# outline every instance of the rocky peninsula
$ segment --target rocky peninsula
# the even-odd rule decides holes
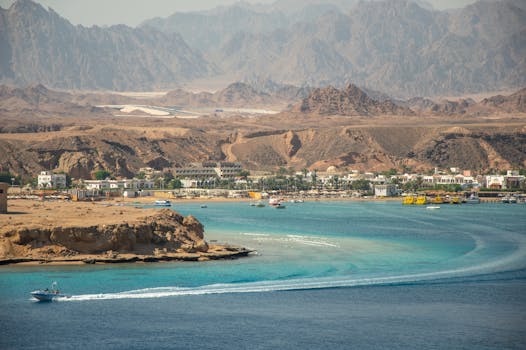
[[[19,263],[50,263],[61,264],[89,263],[155,262],[162,261],[199,261],[219,259],[230,259],[247,256],[251,251],[244,248],[224,245],[210,244],[204,239],[204,226],[193,216],[184,217],[171,209],[146,209],[113,203],[50,201],[12,200],[9,204],[9,213],[0,215],[0,265]]]

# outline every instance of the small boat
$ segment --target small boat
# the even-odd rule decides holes
[[[417,205],[423,205],[427,204],[427,197],[425,196],[418,196],[415,203]]]
[[[459,197],[457,196],[453,197],[451,197],[450,202],[450,204],[452,204],[456,205],[461,204],[461,201]]]
[[[465,199],[465,203],[468,204],[478,204],[480,203],[480,199],[477,195],[473,194],[472,194],[467,198]]]
[[[441,209],[440,208],[440,206],[432,205],[428,206],[426,206],[426,209],[431,210]]]
[[[265,207],[265,204],[261,202],[258,202],[254,205],[259,208],[264,207]]]
[[[273,206],[277,209],[285,209],[286,207],[286,206],[280,203],[281,204],[275,205]]]
[[[270,206],[277,206],[281,204],[281,201],[279,199],[275,198],[270,198],[268,203],[269,203]]]
[[[154,203],[155,206],[167,206],[165,207],[171,206],[171,202],[168,200],[156,200]]]
[[[503,198],[502,196],[501,202],[504,203],[510,203],[510,196],[504,196]]]
[[[51,289],[36,290],[32,292],[31,293],[32,296],[39,301],[53,301],[54,299],[61,298],[69,298],[70,296],[60,293],[60,292],[57,286],[57,282],[53,282],[51,288]]]
[[[416,200],[417,199],[413,196],[407,196],[405,197],[404,198],[402,204],[405,205],[411,205],[415,204]]]
[[[205,204],[204,204],[199,207],[201,208],[207,208],[209,207]]]
[[[518,198],[514,196],[510,196],[509,201],[509,203],[513,203],[514,204],[518,202],[517,199]]]

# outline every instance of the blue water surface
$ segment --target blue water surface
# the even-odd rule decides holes
[[[245,203],[209,203],[207,208],[200,208],[200,204],[175,204],[174,209],[185,215],[192,214],[205,224],[207,240],[243,245],[258,252],[245,259],[207,262],[78,266],[10,266],[0,268],[0,349],[93,349],[154,349],[251,348],[316,349],[327,346],[342,349],[413,348],[526,349],[526,205],[487,204],[454,206],[442,205],[440,210],[427,210],[423,207],[405,207],[396,202],[308,202],[287,204],[286,210],[252,207]],[[28,295],[32,289],[48,286],[56,280],[72,298],[50,303],[36,303]]]

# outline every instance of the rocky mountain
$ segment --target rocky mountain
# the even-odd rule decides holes
[[[326,88],[313,90],[308,97],[304,99],[293,108],[293,111],[304,113],[309,113],[321,115],[367,116],[378,115],[414,115],[413,111],[407,108],[402,107],[389,100],[385,100],[381,102],[371,98],[363,91],[353,84],[349,84],[345,89],[340,90],[330,86]]]
[[[106,28],[74,26],[51,9],[47,10],[30,0],[16,0],[8,10],[0,9],[0,79],[5,82],[21,85],[40,83],[58,88],[137,90],[153,89],[165,86],[175,86],[181,82],[208,75],[214,72],[213,68],[197,53],[188,46],[180,35],[162,33],[147,27],[136,29],[121,25]]]
[[[58,88],[132,90],[174,89],[192,80],[204,78],[238,81],[251,81],[265,78],[282,84],[345,87],[351,82],[369,90],[381,91],[397,98],[420,96],[451,95],[518,88],[526,85],[526,7],[521,0],[479,1],[462,9],[450,11],[435,11],[422,1],[400,0],[362,1],[280,0],[270,5],[254,5],[239,3],[202,12],[176,13],[169,17],[152,19],[135,29],[121,25],[101,28],[74,26],[51,9],[47,10],[29,0],[17,0],[10,8],[0,10],[0,82],[21,85],[39,83]]]
[[[105,116],[105,110],[88,104],[77,103],[75,96],[69,93],[50,90],[41,84],[37,84],[23,88],[18,88],[4,85],[0,85],[0,114],[2,117],[2,125],[0,125],[0,133],[19,132],[55,131],[61,129],[60,125],[49,120],[49,118],[64,117],[72,120],[75,118],[86,116],[92,118]]]
[[[520,0],[479,1],[462,9],[450,11],[436,11],[423,4],[408,0],[361,2],[352,7],[345,7],[335,2],[310,1],[306,5],[295,1],[279,1],[273,7],[239,5],[199,14],[199,21],[192,20],[197,14],[177,14],[172,18],[149,20],[146,25],[170,32],[177,31],[196,48],[200,50],[227,75],[236,80],[252,79],[259,76],[265,76],[275,81],[303,85],[322,86],[326,85],[345,86],[351,81],[359,86],[388,93],[398,97],[449,95],[523,87],[526,83],[526,8]],[[195,23],[223,23],[210,27]],[[231,12],[243,13],[237,19]],[[211,38],[215,38],[209,42],[202,38]]]
[[[484,99],[480,103],[482,106],[495,108],[501,111],[511,113],[526,113],[526,88],[524,88],[511,95],[507,96],[499,95]]]
[[[281,106],[285,107],[289,104],[297,102],[310,89],[306,88],[300,88],[290,85],[283,85],[277,84],[257,87],[251,84],[241,82],[237,82],[229,85],[225,88],[214,93],[206,92],[193,93],[182,89],[178,89],[167,92],[163,97],[147,100],[151,104],[166,106],[201,107],[256,107]]]
[[[450,100],[445,99],[438,101],[419,97],[410,99],[406,101],[397,101],[397,104],[411,109],[420,115],[427,115],[431,114],[443,116],[459,116],[463,115],[478,116],[490,115],[497,113],[526,113],[526,87],[510,95],[499,95],[486,98],[479,102],[470,98],[466,99]]]

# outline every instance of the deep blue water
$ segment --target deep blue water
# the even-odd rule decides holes
[[[206,348],[317,349],[323,347],[342,349],[526,349],[526,205],[483,204],[479,205],[444,206],[439,210],[403,206],[393,202],[315,202],[288,205],[286,210],[250,207],[245,203],[212,203],[204,210],[197,204],[178,205],[175,209],[186,215],[191,213],[205,224],[207,239],[244,245],[256,249],[258,254],[245,259],[199,263],[176,263],[55,267],[47,266],[29,267],[13,266],[0,268],[0,349],[95,349],[198,349]],[[63,291],[73,295],[70,299],[49,303],[37,303],[30,300],[29,291],[50,285],[51,281],[58,281]]]

